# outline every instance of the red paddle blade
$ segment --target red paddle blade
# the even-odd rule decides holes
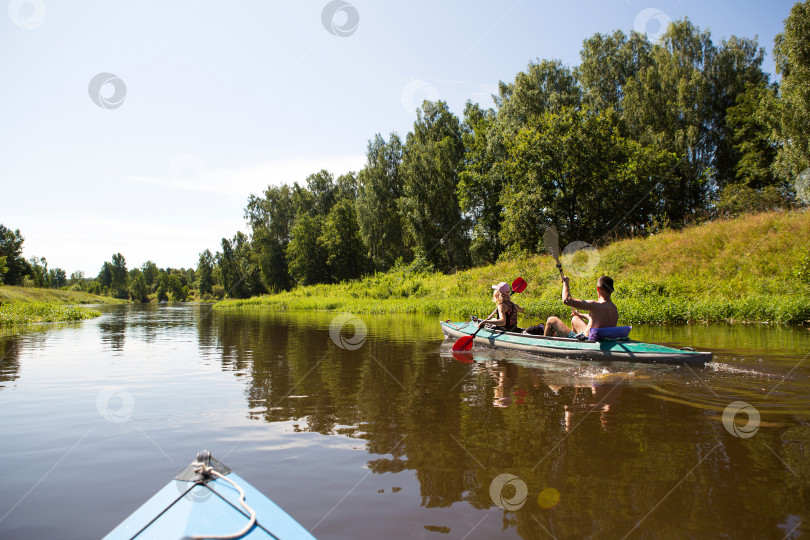
[[[469,335],[467,336],[463,336],[456,341],[452,347],[452,350],[457,352],[460,351],[468,351],[472,348],[474,340],[473,336]]]
[[[527,283],[522,277],[518,277],[512,284],[512,293],[519,293],[523,291],[527,287]]]
[[[474,361],[472,353],[460,352],[454,351],[451,353],[455,360],[466,364],[470,364],[474,363]]]

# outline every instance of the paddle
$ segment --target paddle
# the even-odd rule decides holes
[[[473,345],[475,335],[480,331],[482,327],[480,327],[471,335],[467,336],[463,336],[456,341],[452,347],[452,351],[467,351],[471,349]],[[526,289],[527,283],[522,277],[518,277],[513,282],[511,288],[511,294],[519,293]],[[497,312],[497,307],[487,318],[488,319],[495,315]]]
[[[454,359],[462,363],[469,364],[474,363],[473,354],[467,351],[452,351],[451,353]]]
[[[561,280],[564,278],[562,267],[559,257],[560,256],[559,243],[559,235],[556,226],[552,225],[546,229],[543,238],[544,245],[546,249],[556,261],[556,265],[560,272]]]

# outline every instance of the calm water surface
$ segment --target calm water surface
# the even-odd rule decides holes
[[[760,325],[730,326],[636,327],[635,339],[715,351],[715,362],[705,368],[544,360],[518,353],[480,349],[460,361],[452,356],[434,317],[361,317],[350,322],[331,313],[219,312],[206,305],[105,307],[102,318],[86,322],[28,327],[24,333],[0,335],[0,538],[94,538],[103,536],[185,467],[200,449],[207,449],[270,497],[319,538],[796,538],[810,534],[810,330]]]

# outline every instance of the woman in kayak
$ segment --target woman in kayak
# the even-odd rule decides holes
[[[612,277],[602,276],[597,280],[597,300],[581,300],[573,298],[570,293],[568,277],[563,277],[562,300],[564,304],[572,307],[571,329],[557,317],[548,317],[545,328],[545,336],[569,337],[582,340],[587,339],[591,328],[599,328],[616,327],[618,320],[618,309],[611,300],[611,295],[614,290]],[[590,315],[579,313],[578,308],[589,311]]]
[[[493,302],[496,303],[496,310],[491,316],[498,315],[497,319],[490,318],[480,321],[478,325],[479,328],[486,324],[494,325],[498,330],[514,331],[517,327],[517,319],[518,313],[524,313],[524,308],[512,302],[510,297],[511,291],[509,284],[502,282],[492,286],[493,292]]]

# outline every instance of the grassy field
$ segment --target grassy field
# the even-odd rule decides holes
[[[106,304],[125,303],[126,301],[104,296],[100,296],[81,291],[65,291],[57,289],[52,289],[4,285],[0,285],[0,304],[23,303],[39,303],[44,302],[56,304]]]
[[[74,321],[92,318],[100,316],[101,312],[90,308],[49,303],[31,302],[19,302],[0,305],[0,326],[61,321]]]
[[[614,277],[616,289],[613,299],[619,307],[622,323],[672,323],[717,321],[795,323],[810,323],[810,212],[773,212],[717,221],[676,231],[666,231],[647,238],[618,241],[588,253],[581,251],[562,260],[566,274],[570,276],[573,296],[581,298],[595,298],[595,280],[603,273]],[[228,300],[216,304],[217,308],[315,309],[361,313],[422,313],[465,318],[473,314],[483,316],[492,311],[490,284],[522,277],[530,284],[525,292],[514,297],[527,311],[519,323],[527,325],[543,321],[549,315],[567,316],[570,310],[561,304],[559,276],[550,257],[542,255],[494,264],[449,275],[416,273],[401,269],[347,283],[299,287],[291,291],[243,300]]]

